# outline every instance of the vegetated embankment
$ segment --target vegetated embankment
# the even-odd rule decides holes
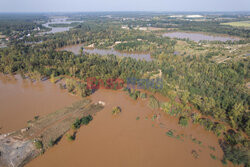
[[[40,118],[36,118],[35,120],[28,122],[28,126],[25,128],[11,133],[0,135],[0,166],[7,167],[22,167],[31,160],[47,150],[52,144],[50,143],[57,143],[68,130],[70,130],[71,126],[76,119],[83,116],[92,115],[101,110],[104,106],[97,104],[92,104],[90,99],[86,99],[72,104],[72,106],[57,111],[46,116]]]

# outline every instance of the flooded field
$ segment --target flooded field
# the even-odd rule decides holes
[[[159,111],[153,111],[147,107],[148,101],[144,100],[133,101],[124,91],[99,90],[89,98],[96,102],[101,101],[105,102],[105,108],[100,112],[95,115],[93,121],[87,126],[81,127],[76,136],[76,140],[72,142],[68,141],[65,136],[59,144],[54,146],[45,153],[29,163],[26,167],[51,167],[58,166],[62,167],[77,166],[82,166],[95,167],[99,166],[110,167],[164,167],[168,166],[173,167],[222,167],[220,160],[223,154],[219,146],[217,137],[211,132],[207,132],[200,126],[191,124],[186,128],[180,127],[176,118],[171,118]],[[119,115],[115,116],[111,113],[113,107],[120,106],[122,111]],[[181,135],[180,139],[170,137],[165,134],[170,130],[174,131],[174,135]],[[193,139],[200,140],[202,144],[194,143]],[[214,155],[218,158],[215,160],[210,157],[210,153]],[[191,154],[195,151],[198,155],[197,159]],[[152,119],[154,114],[158,115],[158,119]],[[213,146],[215,150],[209,149],[209,146]],[[164,96],[158,99],[164,100]]]
[[[44,115],[50,113],[67,106],[80,99],[80,98],[73,96],[69,95],[66,90],[60,90],[57,85],[53,84],[48,81],[33,83],[27,79],[23,80],[20,75],[14,76],[6,76],[0,73],[0,133],[4,133],[11,132],[23,128],[27,125],[27,121],[33,120],[35,116]]]
[[[48,25],[53,24],[70,24],[74,22],[81,22],[79,21],[67,21],[68,18],[66,17],[61,17],[57,18],[53,18],[48,22],[42,25],[45,27],[50,28],[51,28],[51,31],[41,33],[41,35],[53,33],[55,33],[69,31],[70,28],[73,28],[71,27],[52,27]]]
[[[86,49],[86,47],[83,51],[83,53],[85,52],[91,54],[98,54],[103,56],[106,55],[115,55],[121,57],[129,57],[142,60],[150,61],[152,60],[150,56],[150,54],[143,54],[137,53],[139,54],[133,53],[120,52],[113,49]],[[73,45],[64,47],[59,49],[60,50],[64,50],[72,52],[75,54],[80,54],[81,47],[83,47],[83,45],[81,44],[77,45]]]
[[[169,32],[171,33],[166,33],[162,36],[173,38],[188,39],[189,39],[193,41],[198,42],[203,40],[208,41],[220,41],[224,42],[230,40],[232,41],[239,40],[238,38],[225,36],[221,36],[215,35],[217,36],[208,35],[201,33],[195,33],[179,32]]]

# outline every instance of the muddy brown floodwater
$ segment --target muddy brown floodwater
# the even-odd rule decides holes
[[[153,111],[147,107],[148,100],[141,100],[133,101],[124,91],[99,90],[90,97],[94,102],[103,101],[106,103],[105,108],[100,112],[95,115],[93,121],[88,125],[80,128],[77,134],[75,141],[71,142],[67,141],[65,137],[56,145],[50,149],[43,155],[30,162],[26,167],[53,167],[58,166],[63,167],[76,166],[99,167],[167,167],[222,167],[220,160],[223,155],[222,151],[219,146],[217,137],[211,132],[207,132],[201,126],[189,124],[186,128],[179,127],[177,118],[167,116],[163,113],[159,111]],[[123,111],[117,116],[113,116],[111,113],[113,107],[120,106]],[[167,136],[166,131],[173,130],[175,135],[182,134],[181,140]],[[195,159],[190,152],[195,151],[199,154],[199,158]],[[161,116],[154,120],[151,118],[155,114],[160,114]],[[195,138],[203,143],[197,144],[191,140]],[[216,155],[217,160],[211,159],[210,154]],[[209,149],[209,146],[215,147],[215,151]]]
[[[57,85],[53,84],[48,81],[33,83],[27,79],[23,80],[20,75],[12,76],[7,76],[0,73],[0,133],[5,133],[14,131],[23,128],[27,126],[27,121],[34,119],[35,116],[39,116],[47,114],[70,105],[74,102],[81,99],[78,97],[72,96],[68,94],[66,90],[60,90]]]

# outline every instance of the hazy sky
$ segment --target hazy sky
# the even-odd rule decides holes
[[[78,12],[91,11],[250,11],[250,0],[0,0],[0,12],[69,12],[74,11]]]

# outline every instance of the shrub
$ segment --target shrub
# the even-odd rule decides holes
[[[37,120],[39,119],[39,116],[35,116],[34,119]]]
[[[199,123],[201,116],[201,114],[197,113],[193,113],[191,116],[193,123],[195,124]]]
[[[170,131],[166,132],[166,135],[170,137],[173,137],[174,135],[173,131],[172,130],[168,130]]]
[[[43,144],[42,141],[38,140],[36,140],[35,139],[34,144],[37,150],[38,149],[42,149],[43,148]]]
[[[130,93],[130,97],[135,100],[137,100],[138,96],[136,93]]]
[[[83,117],[80,119],[76,119],[76,120],[72,125],[72,129],[76,130],[74,129],[78,129],[82,126],[80,125],[85,125],[89,124],[89,122],[94,118],[90,115],[89,115],[85,117]]]
[[[67,134],[67,140],[70,141],[74,141],[75,139],[75,135],[73,134],[74,135]]]
[[[212,154],[210,154],[210,157],[215,160],[216,160],[216,156]]]
[[[112,111],[112,114],[115,115],[119,114],[121,112],[121,108],[117,106],[118,107],[114,107]]]
[[[214,125],[212,129],[212,130],[214,133],[215,134],[219,137],[226,129],[224,125],[222,124],[217,123],[217,124]]]
[[[227,161],[225,157],[225,155],[221,161],[223,165],[227,165]]]
[[[184,127],[186,127],[188,124],[188,118],[183,116],[182,115],[179,119],[179,124]]]

